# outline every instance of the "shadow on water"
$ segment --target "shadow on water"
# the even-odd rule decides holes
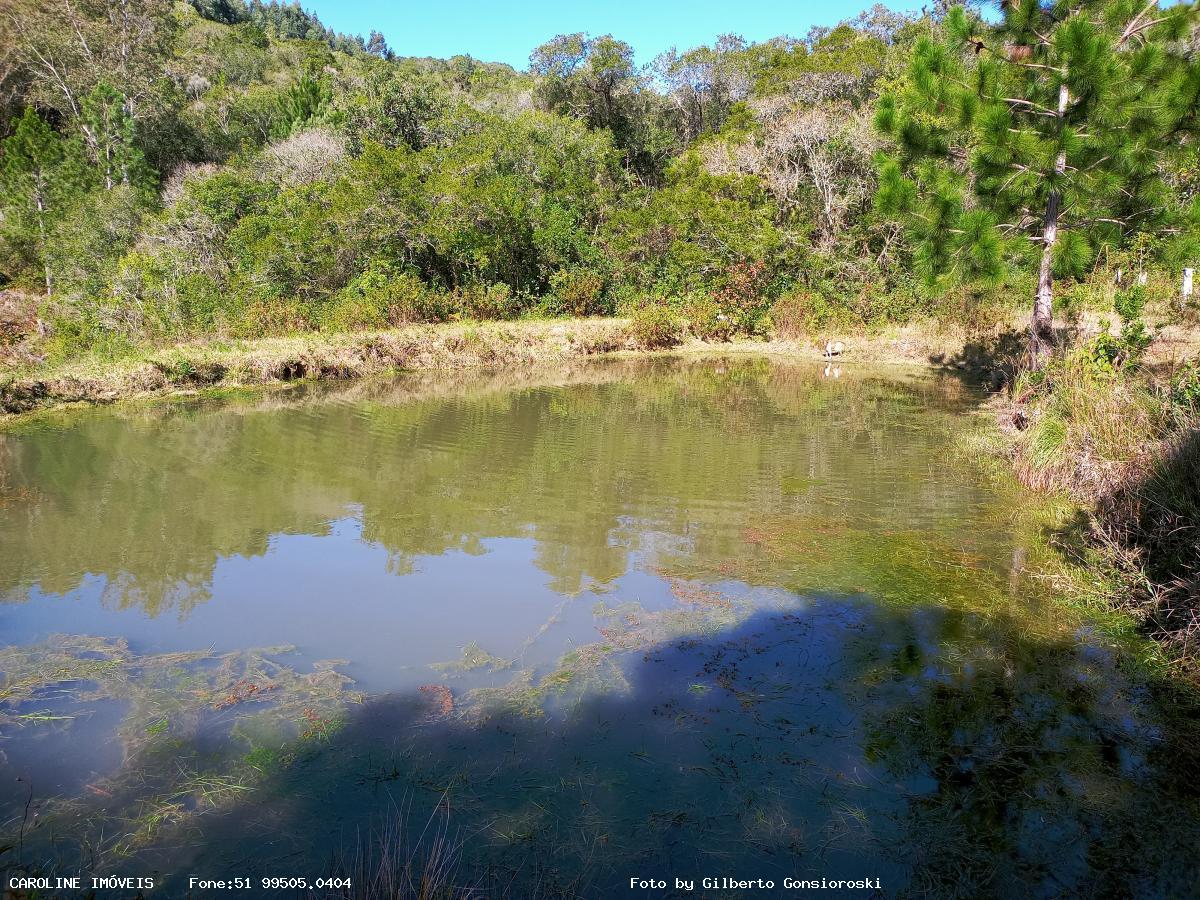
[[[945,372],[956,375],[971,383],[984,384],[994,391],[1013,380],[1021,362],[1028,353],[1028,331],[1014,329],[967,341],[960,350],[952,354],[941,353],[928,356],[930,363]]]
[[[644,895],[629,889],[630,877],[696,880],[696,892],[653,892],[653,896],[750,896],[762,893],[701,888],[701,878],[804,878],[881,879],[881,896],[1185,897],[1199,878],[1200,801],[1174,719],[1148,711],[1147,687],[1125,676],[1087,631],[1049,642],[1009,618],[926,605],[879,605],[862,597],[830,597],[758,611],[739,623],[627,651],[599,679],[576,678],[534,699],[521,686],[488,695],[420,693],[383,695],[352,708],[341,728],[230,804],[176,827],[164,828],[151,848],[109,868],[173,872],[157,895],[186,895],[183,873],[260,876],[343,871],[357,851],[380,856],[371,831],[403,820],[405,850],[386,863],[420,884],[424,862],[434,857],[438,881],[455,886],[450,896],[593,897]],[[360,887],[352,896],[380,896]],[[204,749],[180,747],[182,757]],[[34,832],[31,846],[49,838]]]

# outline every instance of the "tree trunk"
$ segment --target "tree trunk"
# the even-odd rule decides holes
[[[45,206],[40,188],[38,188],[35,195],[37,211],[39,238],[39,250],[42,257],[44,272],[46,297],[49,298],[52,294],[52,280],[50,266],[46,258]]]
[[[1056,180],[1048,196],[1042,235],[1043,249],[1039,272],[1037,290],[1034,301],[1030,335],[1030,353],[1032,365],[1040,367],[1051,348],[1054,340],[1052,320],[1053,290],[1053,277],[1052,273],[1053,251],[1057,238],[1061,200],[1060,182],[1066,167],[1066,155],[1064,150],[1057,155],[1055,167]],[[1065,83],[1059,87],[1058,109],[1059,131],[1061,135],[1062,122],[1069,102],[1069,90]]]
[[[1043,248],[1031,324],[1030,353],[1035,366],[1039,366],[1050,349],[1053,341],[1052,313],[1053,299],[1053,279],[1052,272],[1053,250],[1057,237],[1059,208],[1061,199],[1058,190],[1052,190],[1048,198],[1043,230]]]

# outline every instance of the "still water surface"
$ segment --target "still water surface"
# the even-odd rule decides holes
[[[1045,534],[1056,522],[1026,496],[987,481],[953,449],[980,397],[954,378],[798,366],[743,356],[595,362],[562,370],[388,380],[46,416],[0,434],[0,868],[43,871],[159,872],[162,896],[182,896],[181,875],[315,875],[352,867],[357,852],[374,874],[387,845],[418,869],[446,845],[445,877],[490,895],[602,897],[628,893],[629,877],[881,878],[884,895],[1185,896],[1196,887],[1197,800],[1176,718],[1163,708],[1159,682],[1123,662],[1129,654],[1084,615],[1056,603]]]

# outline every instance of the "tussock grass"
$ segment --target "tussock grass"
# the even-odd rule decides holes
[[[1039,490],[1061,493],[1082,504],[1089,512],[1081,526],[1084,539],[1114,574],[1107,592],[1109,604],[1136,617],[1145,631],[1164,643],[1185,669],[1200,674],[1200,415],[1192,402],[1180,400],[1179,382],[1190,370],[1131,367],[1115,373],[1096,369],[1082,348],[1065,350],[1040,372],[1021,373],[1008,394],[997,401],[1001,423],[1010,438],[1007,450],[1019,480]]]
[[[348,884],[308,893],[309,899],[388,900],[466,900],[487,896],[476,884],[466,880],[462,858],[464,842],[451,831],[446,808],[440,804],[423,827],[414,829],[407,804],[392,811],[382,824],[358,835],[356,841],[336,855],[329,866],[325,878]]]
[[[1029,427],[1018,432],[1014,450],[1018,476],[1024,483],[1042,490],[1064,490],[1084,502],[1108,493],[1150,467],[1170,429],[1168,409],[1143,378],[1116,378],[1091,370],[1082,356],[1072,353],[1054,362],[1044,375],[1022,374],[1016,381],[1013,392],[1019,406],[1032,403]]]

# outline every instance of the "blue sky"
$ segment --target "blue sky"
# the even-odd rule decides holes
[[[529,0],[522,2],[481,2],[477,0],[429,0],[410,2],[379,0],[302,0],[302,5],[318,14],[322,21],[339,32],[368,34],[373,28],[382,32],[394,51],[402,55],[446,57],[463,52],[482,60],[506,62],[520,69],[526,68],[531,49],[557,34],[583,31],[596,35],[610,33],[634,46],[640,64],[673,45],[683,49],[709,42],[718,34],[733,32],[755,42],[782,34],[803,37],[813,25],[833,25],[872,5],[875,0],[791,0],[690,0],[604,0],[600,2]],[[919,9],[922,3],[894,0],[886,5],[903,10]]]

